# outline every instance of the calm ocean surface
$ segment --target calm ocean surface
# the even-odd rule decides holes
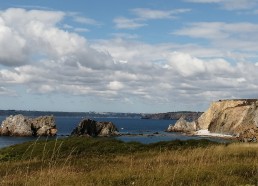
[[[151,120],[139,119],[117,118],[90,118],[99,121],[110,121],[114,123],[117,127],[120,133],[127,134],[127,133],[134,134],[144,134],[135,136],[132,135],[128,136],[123,136],[115,137],[121,140],[127,142],[131,141],[135,141],[143,143],[153,143],[161,141],[166,141],[180,139],[180,140],[197,139],[203,139],[203,137],[186,136],[179,133],[168,133],[163,131],[167,129],[169,124],[173,124],[177,121],[173,120]],[[57,138],[61,138],[66,135],[69,135],[72,131],[79,123],[83,119],[80,117],[55,117],[56,124],[58,129],[58,133]],[[32,141],[38,139],[35,137],[0,137],[0,148],[28,141]],[[0,124],[7,117],[5,116],[0,116]],[[213,140],[224,142],[222,139],[210,139]],[[158,134],[154,135],[152,134],[158,132]],[[43,138],[45,137],[40,137]],[[55,138],[57,137],[52,137]]]

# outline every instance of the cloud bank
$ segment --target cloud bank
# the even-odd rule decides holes
[[[30,94],[56,94],[60,93],[68,95],[91,97],[100,100],[118,101],[125,104],[132,104],[139,102],[153,105],[170,103],[177,104],[190,104],[207,103],[213,100],[228,98],[240,98],[257,97],[258,87],[258,67],[257,63],[247,62],[246,59],[252,58],[257,47],[252,40],[246,39],[244,35],[250,32],[257,37],[254,33],[258,31],[257,25],[246,23],[233,24],[221,23],[194,23],[171,34],[207,39],[212,43],[210,47],[203,47],[196,45],[185,45],[161,43],[152,45],[137,41],[120,38],[105,40],[89,41],[84,37],[72,32],[63,30],[64,19],[68,15],[64,12],[40,10],[29,10],[13,8],[0,12],[0,95],[19,96],[16,86],[22,86]],[[234,63],[227,59],[230,55],[223,50],[231,47],[235,49],[230,54],[235,56]],[[229,39],[228,43],[216,43],[216,39],[222,42],[225,38]],[[164,16],[155,12],[151,17]],[[237,28],[242,28],[238,33]],[[247,46],[242,50],[242,45]],[[236,56],[241,54],[241,58]],[[242,43],[243,39],[247,42]],[[239,34],[240,37],[234,37]]]

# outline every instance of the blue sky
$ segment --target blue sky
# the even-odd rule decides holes
[[[144,112],[164,112],[184,110],[202,111],[208,108],[210,102],[222,99],[251,98],[257,98],[258,86],[258,44],[258,0],[252,0],[143,0],[94,0],[74,1],[26,0],[22,1],[14,0],[0,2],[0,109],[46,110],[55,111]]]

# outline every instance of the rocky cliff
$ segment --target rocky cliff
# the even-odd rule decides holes
[[[117,129],[115,125],[111,122],[98,122],[94,120],[88,119],[83,119],[78,125],[72,132],[71,135],[74,136],[93,136],[91,137],[100,136],[115,136],[119,134]]]
[[[7,136],[52,136],[56,135],[57,131],[55,123],[54,118],[53,116],[43,116],[36,118],[30,118],[19,114],[19,115],[12,116],[12,115],[6,118],[2,123],[0,129],[0,135]]]
[[[258,99],[239,99],[237,100],[222,100],[212,103],[208,110],[201,115],[195,122],[196,126],[196,130],[207,129],[211,132],[216,133],[228,134],[238,136],[240,140],[245,141],[253,141],[258,140],[256,137],[256,133],[258,126]],[[188,122],[188,126],[193,124]],[[188,128],[185,130],[188,131]],[[195,129],[192,130],[195,131]]]

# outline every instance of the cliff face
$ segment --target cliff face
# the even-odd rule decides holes
[[[210,132],[215,133],[228,134],[238,136],[241,141],[258,141],[258,99],[239,99],[237,100],[222,100],[212,103],[207,111],[202,114],[195,122],[196,128],[189,126],[194,126],[193,122],[179,121],[176,124],[173,129],[180,127],[180,131],[189,132],[189,128],[192,128],[192,132],[203,129],[208,129]]]
[[[245,130],[250,128],[254,128],[258,126],[258,100],[245,99],[247,100],[224,100],[212,103],[209,109],[196,121],[198,129],[207,129],[211,132],[222,133],[227,134],[238,135]]]

